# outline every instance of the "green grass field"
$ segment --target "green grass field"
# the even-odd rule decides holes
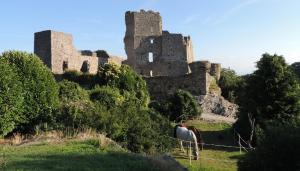
[[[9,171],[48,171],[52,170],[59,171],[71,170],[74,171],[97,170],[119,171],[150,170],[175,170],[179,166],[172,163],[165,161],[160,158],[154,159],[150,157],[145,157],[141,155],[133,154],[116,145],[110,144],[104,146],[100,145],[99,141],[94,139],[89,140],[65,140],[57,142],[47,142],[31,143],[18,146],[0,146],[0,170]],[[233,171],[237,170],[237,160],[242,154],[239,153],[239,149],[226,148],[209,146],[204,146],[204,149],[200,153],[200,160],[196,161],[194,159],[190,165],[188,156],[176,148],[170,153],[178,162],[192,171],[196,170],[213,171]],[[202,135],[205,143],[212,144],[234,145],[230,124],[222,123],[215,123],[197,120],[187,122],[188,125],[193,125],[202,130]]]
[[[196,161],[197,160],[192,160],[191,166],[190,164],[188,156],[182,152],[177,148],[172,152],[172,156],[183,165],[192,171],[202,170],[206,171],[233,171],[237,170],[237,161],[239,157],[244,154],[240,154],[239,149],[231,148],[227,148],[208,146],[204,146],[203,151],[200,151],[200,160]],[[193,125],[202,130],[202,137],[205,143],[211,144],[234,145],[232,132],[231,129],[231,125],[226,123],[216,123],[198,120],[194,120],[186,123],[188,125]]]
[[[150,161],[144,157],[137,155],[131,154],[120,148],[109,146],[104,148],[100,147],[96,140],[87,140],[85,141],[69,141],[61,143],[44,143],[33,145],[28,145],[16,147],[14,146],[0,146],[0,170],[11,171],[48,171],[52,170],[59,171],[63,171],[70,170],[74,171],[97,170],[113,171],[136,170],[156,170],[152,165]]]

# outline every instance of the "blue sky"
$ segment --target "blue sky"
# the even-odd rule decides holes
[[[274,54],[284,55],[288,63],[300,61],[300,0],[109,0],[105,1],[95,0],[51,0],[47,1],[29,0],[24,1],[20,0],[4,0],[0,2],[1,7],[0,14],[0,52],[12,49],[21,50],[33,52],[33,33],[39,31],[50,29],[69,33],[73,34],[74,44],[77,49],[90,49],[92,50],[103,49],[107,50],[110,54],[126,57],[124,49],[123,39],[125,32],[125,26],[124,15],[127,10],[151,9],[155,11],[159,11],[163,19],[163,29],[172,32],[191,36],[193,43],[196,60],[208,60],[221,63],[226,68],[230,67],[240,74],[250,73],[254,70],[256,61],[258,61],[262,54],[266,52]]]

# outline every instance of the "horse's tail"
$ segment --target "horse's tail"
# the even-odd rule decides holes
[[[177,138],[177,134],[176,131],[177,133],[177,128],[182,126],[177,124],[174,128],[174,135],[173,133],[174,138]]]

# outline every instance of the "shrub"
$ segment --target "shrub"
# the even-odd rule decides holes
[[[242,77],[237,76],[234,70],[228,69],[222,69],[221,71],[221,75],[218,83],[220,87],[222,92],[222,96],[231,102],[235,102],[236,99],[238,94],[239,87],[240,87],[243,80]]]
[[[0,66],[1,70],[0,75],[0,137],[5,135],[15,129],[18,124],[22,121],[21,115],[23,110],[23,99],[22,88],[21,84],[17,75],[13,69],[7,62],[0,58]]]
[[[94,120],[96,117],[96,108],[92,102],[90,101],[88,92],[82,88],[81,88],[79,84],[65,80],[59,83],[59,88],[60,106],[56,116],[57,122],[57,124],[61,127],[71,127],[75,128],[84,127],[89,127],[95,125]]]
[[[120,94],[119,89],[113,87],[105,86],[99,87],[101,86],[96,86],[95,88],[90,91],[90,96],[91,100],[102,105],[107,107],[107,109],[111,108],[112,107],[117,107],[123,103],[124,99],[124,97]]]
[[[169,119],[173,121],[179,121],[184,118],[180,117],[185,115],[185,119],[187,117],[200,116],[201,114],[201,109],[194,97],[188,92],[183,90],[179,90],[169,97],[166,103],[167,107],[168,115]]]
[[[24,96],[24,110],[21,116],[21,124],[19,128],[22,130],[33,130],[34,126],[43,123],[47,122],[49,123],[53,121],[53,114],[56,109],[58,105],[58,91],[56,82],[52,73],[42,62],[36,55],[24,52],[14,51],[3,52],[2,57],[7,63],[13,67],[19,78],[22,85]]]
[[[142,79],[140,75],[139,75],[127,65],[122,65],[121,67],[114,64],[104,64],[106,65],[100,67],[96,77],[97,83],[97,84],[111,86],[120,89],[121,93],[122,94],[126,93],[126,91],[131,93],[131,97],[136,97],[136,99],[139,103],[145,107],[148,105],[150,99],[145,80]]]
[[[300,157],[300,148],[298,148],[300,141],[300,134],[299,136],[300,128],[300,124],[289,123],[291,124],[285,125],[282,124],[269,126],[262,132],[257,136],[258,138],[257,146],[255,150],[247,153],[243,158],[239,160],[238,165],[240,171],[250,171],[255,170],[270,171],[274,170],[283,171],[288,170],[293,171],[300,170],[300,163],[299,165]]]

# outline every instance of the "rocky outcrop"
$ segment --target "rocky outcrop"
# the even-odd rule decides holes
[[[220,115],[228,117],[235,117],[238,109],[238,106],[235,104],[230,102],[220,95],[212,93],[212,94],[197,96],[197,99],[202,108],[202,109],[204,113],[211,113]]]

